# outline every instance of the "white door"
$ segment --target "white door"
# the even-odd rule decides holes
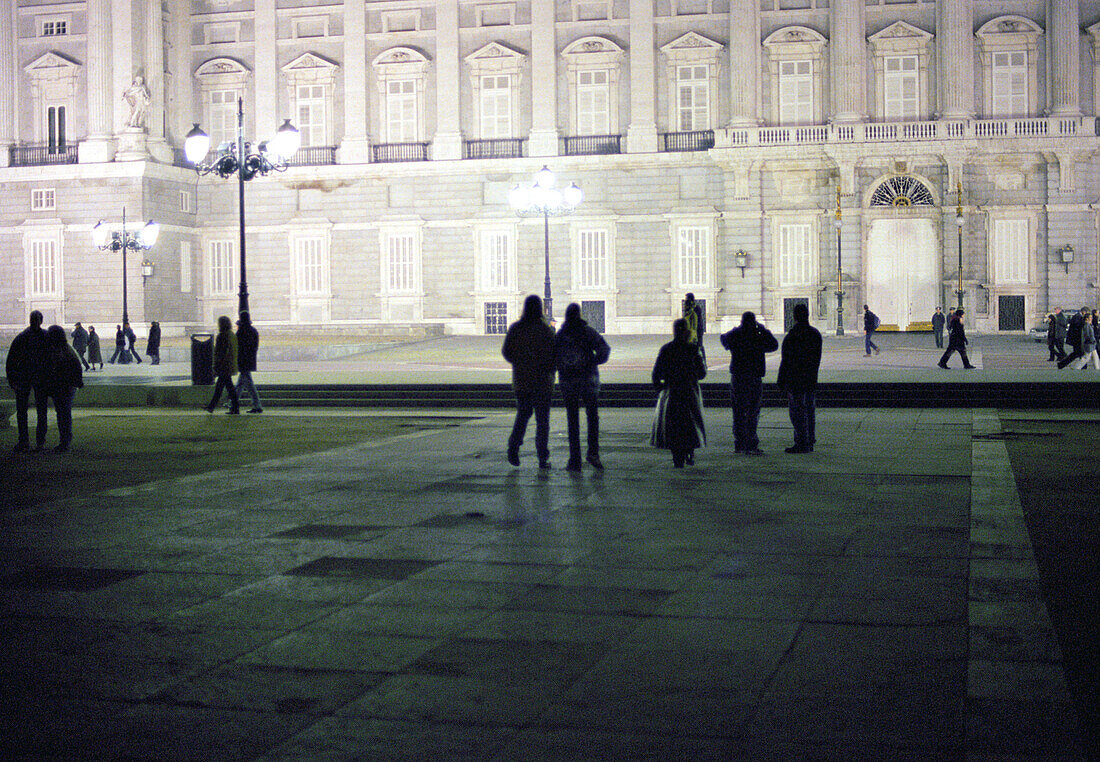
[[[938,303],[938,259],[936,255],[936,238],[932,219],[880,219],[872,222],[868,242],[866,277],[867,304],[885,325],[896,325],[901,330],[906,330],[910,323],[928,321]]]

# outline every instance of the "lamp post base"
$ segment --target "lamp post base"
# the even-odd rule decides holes
[[[835,294],[837,298],[837,317],[836,336],[844,336],[845,334],[843,322],[843,300],[846,293],[842,291],[837,291]]]
[[[958,288],[955,292],[957,299],[957,309],[963,309],[963,301],[966,291]]]

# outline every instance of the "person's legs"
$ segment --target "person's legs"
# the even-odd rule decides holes
[[[213,395],[210,402],[206,407],[207,411],[212,413],[220,400],[222,391],[226,387],[227,377],[221,375],[217,375]]]
[[[49,396],[47,392],[44,388],[36,387],[34,389],[37,418],[36,427],[36,445],[39,449],[43,447],[47,436],[48,428],[48,410]]]
[[[970,363],[967,352],[965,347],[960,347],[958,350],[960,356],[963,362],[963,367],[966,369],[974,368],[974,366]]]
[[[581,466],[579,423],[579,414],[580,396],[575,386],[562,384],[561,389],[566,413],[569,448],[569,459],[567,467],[572,470],[580,470]],[[538,422],[536,418],[536,426]]]
[[[240,405],[239,396],[231,376],[226,376],[226,386],[227,392],[230,402],[229,414],[239,414],[239,409]]]
[[[508,454],[510,462],[518,465],[518,454],[523,442],[528,422],[534,410],[530,395],[516,391],[516,402],[517,408],[512,430],[508,442]]]
[[[72,439],[72,407],[75,394],[75,387],[69,387],[64,391],[53,396],[59,434],[58,451],[69,451]]]
[[[81,361],[84,370],[89,370],[90,366],[85,358],[85,354],[86,350],[82,349],[78,354],[79,358]]]
[[[730,387],[731,403],[733,422],[733,430],[735,442],[735,452],[742,453],[747,451],[745,428],[744,402],[741,385],[738,380],[731,379]]]
[[[865,330],[865,354],[870,356],[872,347],[871,336],[871,332]]]
[[[593,465],[598,468],[602,467],[599,457],[599,414],[598,401],[599,385],[597,381],[596,384],[585,389],[583,395],[586,411],[587,434],[586,445],[586,458]]]
[[[18,433],[18,442],[15,448],[20,450],[29,448],[29,424],[28,419],[29,403],[29,399],[31,392],[31,386],[18,386],[13,389],[15,397],[16,416]]]
[[[239,398],[246,389],[250,395],[252,402],[252,410],[258,411],[262,411],[262,407],[259,397],[258,392],[250,371],[240,371],[239,378],[237,384],[237,391]]]
[[[142,361],[138,352],[135,346],[131,344],[129,350],[133,358],[136,363],[141,363]]]
[[[947,364],[951,356],[955,352],[955,348],[949,346],[943,354],[940,359],[938,363],[939,367],[943,368],[947,368],[949,366]]]
[[[1055,347],[1057,351],[1057,355],[1059,360],[1063,359],[1066,355],[1063,339],[1055,339]]]
[[[550,402],[549,397],[537,401],[534,407],[534,411],[536,427],[535,445],[540,467],[549,467],[549,454]]]
[[[806,447],[809,441],[809,437],[805,404],[805,394],[800,391],[788,391],[788,398],[789,416],[794,432],[794,444],[796,448]]]
[[[806,428],[809,446],[811,451],[816,443],[816,395],[814,389],[803,392],[804,405],[806,410]]]
[[[746,382],[745,426],[746,442],[746,448],[749,453],[759,450],[758,423],[761,408],[763,383],[761,378],[754,378]]]
[[[1072,352],[1061,359],[1058,363],[1058,368],[1063,369],[1074,361],[1082,356],[1081,348],[1078,346],[1072,348],[1071,346]]]
[[[935,337],[935,342],[936,348],[943,348],[943,332],[942,328],[934,331]]]

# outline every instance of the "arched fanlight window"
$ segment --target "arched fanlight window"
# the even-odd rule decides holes
[[[898,207],[921,206],[934,206],[934,200],[929,190],[921,181],[909,176],[897,176],[885,181],[875,190],[870,202],[871,206],[891,206]]]

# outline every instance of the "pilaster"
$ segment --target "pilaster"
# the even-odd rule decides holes
[[[14,63],[15,59],[13,15],[16,9],[12,8],[0,9],[0,82],[12,83],[4,92],[0,94],[0,167],[7,167],[10,161],[9,148],[14,142],[14,105],[18,95],[16,84]]]
[[[87,0],[87,105],[88,123],[87,138],[78,145],[78,155],[80,163],[94,163],[111,161],[114,155],[112,85],[113,81],[112,40],[112,0]]]
[[[1079,92],[1080,62],[1080,30],[1078,1],[1049,0],[1048,9],[1051,31],[1051,117],[1073,117],[1081,115]]]
[[[834,0],[830,4],[832,83],[834,110],[832,121],[836,123],[862,122],[867,120],[866,47],[866,9],[865,0]]]
[[[367,133],[367,91],[365,4],[364,0],[344,0],[344,33],[343,37],[344,57],[344,135],[338,153],[338,161],[343,164],[364,163],[369,161],[370,145]]]
[[[558,156],[559,134],[557,124],[557,68],[555,0],[531,0],[531,26],[532,102],[532,122],[528,148],[530,156]]]
[[[461,159],[463,143],[460,118],[459,76],[460,70],[458,0],[439,0],[436,4],[436,52],[437,56],[436,79],[437,131],[433,141],[432,154],[433,160]]]
[[[758,0],[730,0],[729,26],[730,82],[730,127],[756,126],[760,124],[759,103],[761,60],[761,39],[760,4]]]
[[[658,140],[654,109],[656,105],[655,88],[656,78],[655,74],[654,13],[653,0],[630,0],[630,122],[627,132],[627,153],[650,153],[658,151]]]
[[[255,116],[253,131],[249,134],[247,122],[247,103],[245,133],[246,139],[251,136],[256,141],[266,140],[273,136],[281,121],[277,118],[280,113],[288,110],[288,106],[280,106],[279,99],[277,55],[277,29],[276,0],[255,0],[255,65],[254,72],[255,94],[253,108]]]
[[[937,26],[937,48],[939,52],[937,85],[939,92],[939,118],[945,120],[969,120],[975,116],[974,63],[973,25],[974,21],[972,0],[941,0],[937,4],[939,14]]]

